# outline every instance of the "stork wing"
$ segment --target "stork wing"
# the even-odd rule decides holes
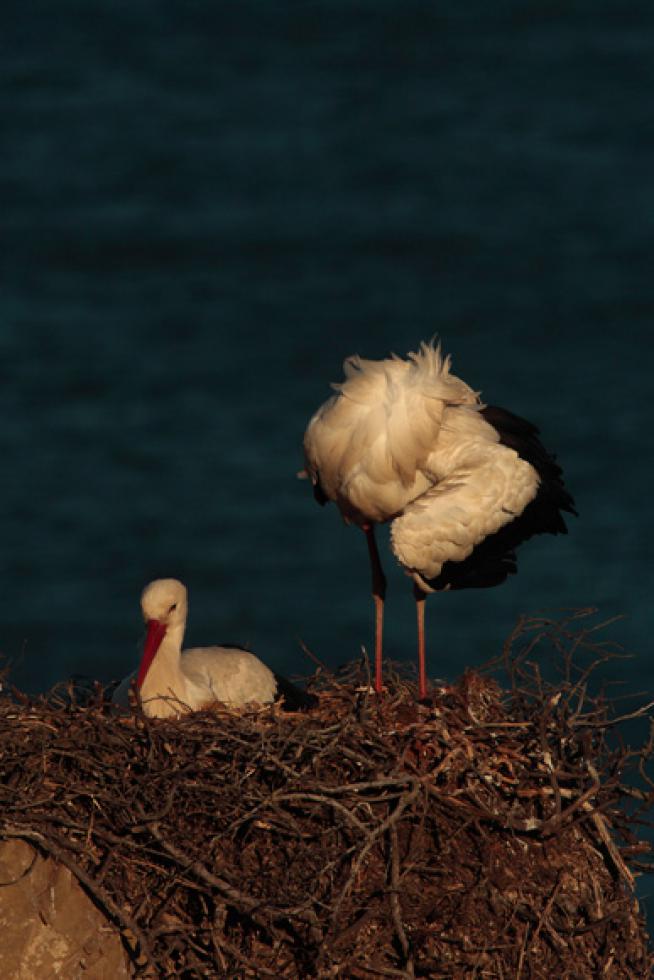
[[[510,449],[494,444],[479,460],[458,468],[405,508],[404,513],[393,521],[391,528],[392,549],[403,566],[421,579],[421,585],[438,576],[445,562],[460,562],[468,557],[476,546],[520,515],[537,493],[539,480],[534,468]]]

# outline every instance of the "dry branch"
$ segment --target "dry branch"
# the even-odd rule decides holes
[[[477,977],[646,978],[654,973],[643,922],[632,892],[635,872],[648,868],[648,847],[637,835],[653,804],[654,726],[641,749],[627,749],[616,735],[617,722],[648,716],[652,705],[621,712],[602,692],[590,694],[599,666],[617,654],[601,642],[586,613],[573,612],[560,619],[524,619],[514,631],[501,660],[510,682],[505,690],[488,674],[467,672],[456,686],[438,689],[430,707],[416,705],[414,686],[393,674],[380,702],[367,691],[365,666],[338,677],[319,672],[314,681],[321,705],[308,715],[286,715],[275,709],[203,712],[174,721],[115,715],[97,688],[81,703],[72,687],[36,701],[5,695],[0,700],[0,837],[25,839],[69,868],[124,937],[136,975],[170,978]]]

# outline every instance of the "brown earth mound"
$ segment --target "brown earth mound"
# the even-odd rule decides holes
[[[611,656],[581,613],[557,623],[543,619],[522,620],[507,644],[502,663],[509,675],[505,691],[489,674],[467,672],[456,686],[435,690],[431,705],[415,705],[415,686],[394,676],[383,699],[369,693],[364,665],[334,679],[319,671],[310,684],[319,695],[319,707],[305,714],[284,714],[277,707],[236,712],[218,708],[173,721],[114,715],[99,689],[85,706],[70,692],[31,702],[14,693],[0,699],[0,839],[26,841],[70,870],[123,939],[134,975],[168,978],[326,978],[419,977],[442,978],[642,978],[654,976],[654,961],[632,886],[649,850],[633,831],[654,800],[654,787],[645,770],[654,742],[632,751],[621,745],[615,707],[600,694],[588,695],[595,665]],[[558,657],[559,675],[550,682],[541,678]],[[647,707],[622,715],[646,717]]]
[[[119,933],[101,910],[96,907],[67,867],[38,853],[33,847],[19,839],[0,842],[0,976],[5,980],[116,980],[127,980],[132,974]]]

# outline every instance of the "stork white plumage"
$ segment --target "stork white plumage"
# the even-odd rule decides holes
[[[505,410],[481,404],[479,394],[450,372],[450,358],[441,356],[440,346],[422,343],[418,352],[373,362],[353,355],[344,362],[345,381],[331,386],[337,391],[311,418],[304,437],[306,466],[318,502],[335,501],[345,521],[359,526],[366,534],[372,573],[372,591],[375,604],[375,690],[381,694],[383,615],[386,582],[375,541],[374,524],[391,522],[391,545],[395,556],[414,581],[418,627],[419,697],[427,696],[424,621],[424,600],[427,593],[444,590],[498,585],[516,570],[515,547],[537,533],[567,533],[561,510],[576,513],[572,499],[563,484],[560,466],[540,443],[537,427]]]
[[[141,607],[147,627],[147,634],[136,683],[144,713],[153,717],[173,717],[220,702],[238,707],[251,702],[268,703],[274,701],[279,692],[279,678],[254,654],[239,648],[215,646],[182,650],[187,614],[187,589],[176,579],[160,579],[149,584],[141,596]],[[125,693],[119,690],[114,699],[119,702],[125,700]]]

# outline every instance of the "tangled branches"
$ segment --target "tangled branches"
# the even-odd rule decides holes
[[[415,705],[413,686],[394,677],[383,700],[370,695],[355,667],[337,679],[313,678],[321,706],[306,715],[289,715],[272,708],[234,712],[219,708],[173,721],[114,715],[98,690],[84,707],[69,697],[30,702],[0,701],[0,750],[4,759],[0,792],[0,837],[25,839],[70,868],[124,938],[136,975],[176,978],[207,977],[525,977],[648,977],[653,963],[632,887],[648,851],[633,832],[654,798],[646,766],[653,744],[632,752],[612,736],[618,720],[613,705],[600,694],[588,694],[595,663],[609,655],[579,613],[562,621],[522,620],[503,653],[511,684],[505,693],[491,676],[468,672],[456,686],[437,691],[430,706]],[[561,676],[545,682],[536,650],[546,642],[561,655]]]

